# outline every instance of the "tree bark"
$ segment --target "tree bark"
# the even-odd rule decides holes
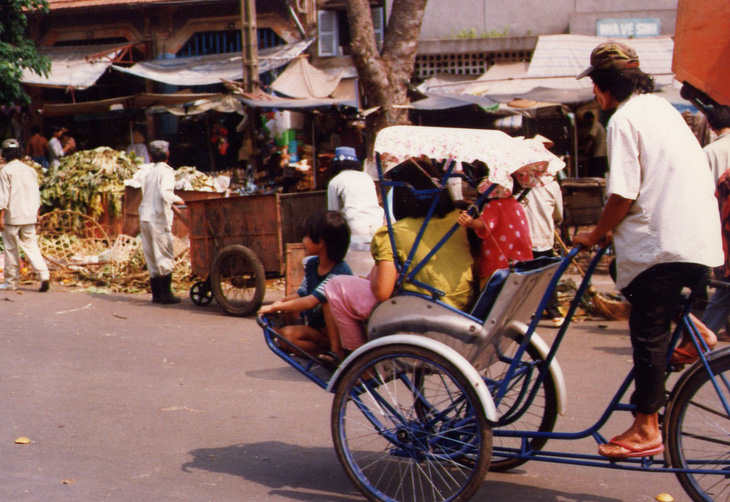
[[[368,116],[368,132],[370,137],[386,126],[408,124],[408,87],[414,70],[417,44],[427,0],[394,0],[390,18],[385,31],[382,49],[379,51],[376,42],[369,0],[347,0],[347,7],[352,41],[350,47],[350,52],[357,70],[364,95],[366,108],[380,107],[378,111]]]

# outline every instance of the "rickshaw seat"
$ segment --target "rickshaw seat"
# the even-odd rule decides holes
[[[492,274],[492,275],[481,292],[470,313],[473,316],[479,319],[484,320],[491,309],[509,274],[510,270],[508,269],[499,269]]]
[[[517,303],[524,304],[522,310],[529,310],[533,314],[547,285],[547,281],[552,277],[552,273],[560,262],[560,258],[541,257],[537,259],[516,263],[511,269],[499,269],[492,275],[480,294],[470,314],[483,321],[492,316],[496,303],[504,305],[497,310],[504,311],[504,306]],[[511,284],[510,292],[503,298],[500,294],[509,280]],[[538,296],[534,295],[535,284],[532,283],[539,278],[540,285]],[[520,286],[529,279],[530,291],[520,290]],[[529,319],[520,319],[529,323]],[[535,298],[528,302],[527,298]]]

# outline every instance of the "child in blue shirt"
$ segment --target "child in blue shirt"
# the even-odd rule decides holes
[[[305,235],[302,241],[308,257],[305,262],[304,277],[296,293],[261,308],[258,314],[268,314],[276,312],[303,312],[307,324],[285,326],[278,333],[309,355],[318,356],[330,350],[330,346],[322,310],[322,303],[327,301],[324,292],[324,285],[335,275],[352,275],[350,268],[344,261],[350,242],[350,229],[343,215],[335,210],[313,214],[304,220],[303,227]]]

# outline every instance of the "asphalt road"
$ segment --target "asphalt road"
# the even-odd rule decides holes
[[[303,378],[269,351],[254,320],[225,316],[215,304],[199,308],[186,299],[179,306],[154,306],[145,295],[92,294],[58,289],[42,294],[23,286],[19,292],[0,292],[0,501],[304,501],[311,500],[340,502],[363,499],[347,479],[336,458],[330,435],[331,395]],[[653,500],[658,493],[670,493],[676,501],[688,500],[673,476],[531,462],[511,474],[489,474],[474,500],[563,501],[593,501],[604,502]],[[573,325],[559,358],[568,384],[568,413],[557,421],[559,430],[576,431],[585,428],[608,401],[611,390],[630,367],[630,352],[625,322],[589,321]],[[591,439],[556,445],[576,451],[595,452]],[[621,432],[628,424],[627,416],[612,422],[605,435]],[[546,327],[540,331],[547,339],[556,331]],[[30,444],[15,444],[20,437],[28,437]],[[271,291],[266,295],[269,300],[281,292]]]

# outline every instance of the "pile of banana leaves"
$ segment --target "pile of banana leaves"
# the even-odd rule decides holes
[[[217,186],[213,177],[205,173],[198,171],[195,167],[187,166],[182,166],[175,171],[175,189],[189,191],[202,191],[217,192],[222,190]]]
[[[132,177],[139,167],[126,153],[106,147],[100,147],[93,150],[84,150],[63,158],[58,166],[47,171],[41,186],[41,203],[47,208],[58,208],[76,211],[96,218],[106,213],[112,216],[122,215],[124,188],[124,180]]]

